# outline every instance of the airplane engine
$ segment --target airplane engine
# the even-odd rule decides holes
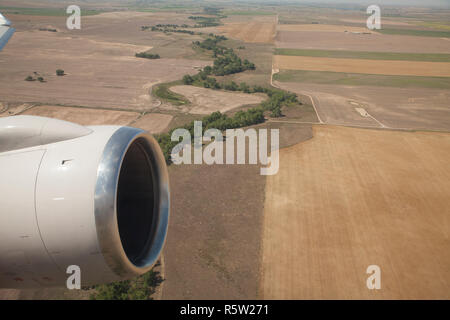
[[[17,288],[59,286],[64,287],[69,276],[67,272],[69,266],[79,266],[81,273],[81,284],[85,286],[116,281],[131,278],[149,271],[158,259],[163,247],[167,231],[169,214],[169,189],[168,174],[163,155],[155,139],[143,130],[120,126],[94,126],[86,127],[65,121],[33,116],[13,116],[0,119],[0,288]]]

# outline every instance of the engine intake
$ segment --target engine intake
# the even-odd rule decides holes
[[[143,130],[129,127],[107,126],[84,127],[63,121],[38,117],[19,116],[0,119],[0,287],[14,288],[44,286],[65,286],[67,277],[66,270],[69,265],[80,266],[82,285],[89,285],[109,282],[130,278],[148,272],[156,262],[163,248],[167,232],[170,202],[168,175],[163,155],[155,139]]]

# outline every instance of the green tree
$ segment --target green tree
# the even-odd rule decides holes
[[[186,85],[190,85],[194,82],[194,78],[190,75],[187,75],[183,76],[183,83]]]
[[[163,280],[157,271],[152,270],[141,276],[131,280],[126,280],[103,285],[95,286],[96,292],[91,297],[91,299],[96,300],[150,300],[152,299],[151,295],[155,294],[156,289]]]

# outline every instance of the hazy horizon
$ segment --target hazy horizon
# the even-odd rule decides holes
[[[332,5],[362,5],[399,6],[406,7],[410,6],[421,7],[450,7],[450,0],[429,0],[425,2],[422,0],[203,0],[197,1],[175,0],[43,0],[39,1],[35,1],[32,5],[37,5],[45,3],[88,3],[92,4],[109,2],[114,3],[122,3],[146,5],[160,5],[164,3],[171,4],[184,4],[192,2],[198,5],[205,4],[217,4],[219,5],[235,3],[244,4],[261,4],[274,6],[278,4],[297,4],[312,5],[316,4],[321,5],[327,4]],[[18,6],[20,3],[29,4],[29,1],[19,1]]]

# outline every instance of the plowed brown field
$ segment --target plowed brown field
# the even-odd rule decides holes
[[[277,175],[267,177],[263,236],[262,293],[264,298],[269,299],[450,299],[450,272],[450,215],[449,211],[450,177],[450,134],[444,133],[387,131],[326,126],[315,126],[313,139],[280,151],[280,169]],[[378,265],[381,269],[381,290],[369,290],[366,285],[367,275],[366,270],[369,265]]]

